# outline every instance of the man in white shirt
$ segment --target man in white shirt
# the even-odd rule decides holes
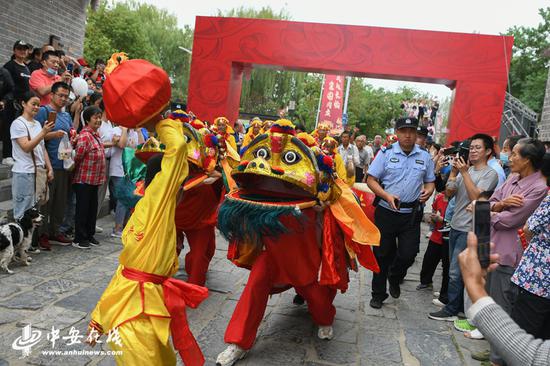
[[[360,164],[355,166],[356,172],[355,176],[356,178],[356,182],[366,182],[366,172],[370,164],[374,157],[374,153],[371,147],[367,145],[366,135],[359,135],[355,140],[355,145],[357,148]]]
[[[355,166],[359,166],[360,164],[359,154],[356,146],[350,143],[350,133],[344,130],[340,136],[340,144],[338,148],[338,151],[346,165],[351,160]]]

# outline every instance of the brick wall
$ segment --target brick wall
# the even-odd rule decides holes
[[[37,47],[49,43],[50,35],[55,35],[59,37],[66,53],[73,56],[82,56],[84,35],[85,31],[86,10],[89,0],[0,0],[0,64],[2,65],[11,58],[13,45],[16,40],[20,39]]]
[[[550,69],[549,71],[548,80],[546,85],[546,89],[545,96],[541,118],[539,125],[539,138],[543,141],[550,141]]]

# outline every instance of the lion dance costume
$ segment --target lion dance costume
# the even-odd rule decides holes
[[[240,164],[233,170],[232,175],[239,188],[228,193],[218,212],[218,228],[229,241],[228,258],[237,265],[250,269],[250,275],[226,330],[225,341],[231,345],[218,356],[218,364],[227,365],[242,357],[252,347],[270,295],[284,291],[292,287],[307,301],[307,305],[314,322],[320,327],[319,336],[332,325],[336,310],[332,303],[337,290],[346,291],[349,283],[348,269],[357,270],[357,262],[369,269],[379,271],[370,245],[378,245],[380,236],[378,230],[366,217],[349,187],[335,175],[332,158],[324,154],[317,148],[310,149],[295,133],[292,123],[287,120],[277,120],[267,133],[258,136],[242,151]]]
[[[105,333],[117,328],[123,345],[109,344],[114,350],[123,352],[115,357],[118,365],[176,365],[176,357],[169,340],[170,336],[185,365],[202,365],[205,359],[189,328],[185,311],[186,307],[197,307],[208,295],[207,289],[172,278],[178,269],[178,258],[176,252],[176,231],[174,220],[177,193],[188,174],[187,151],[182,123],[171,119],[164,119],[156,124],[155,129],[165,148],[161,171],[155,177],[136,206],[134,211],[124,230],[122,237],[123,248],[117,270],[91,315],[90,332]],[[108,118],[116,123],[130,128],[147,124],[160,119],[160,115],[169,102],[170,94],[170,84],[167,74],[161,69],[143,60],[128,60],[116,67],[104,84],[104,100]]]

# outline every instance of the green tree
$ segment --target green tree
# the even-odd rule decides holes
[[[512,59],[509,74],[509,85],[512,95],[518,98],[537,113],[541,112],[543,103],[546,83],[548,75],[548,57],[544,52],[550,48],[550,7],[543,9],[539,9],[539,13],[542,18],[542,22],[535,27],[530,27],[516,26],[507,30],[506,34],[514,36],[514,42]]]
[[[181,46],[191,48],[193,32],[189,27],[182,29],[177,26],[177,19],[175,15],[157,8],[153,5],[142,4],[134,1],[124,2],[102,2],[97,11],[88,11],[88,15],[84,45],[84,56],[88,61],[93,63],[97,58],[108,59],[112,53],[122,51],[128,53],[130,58],[142,58],[160,66],[169,74],[173,81],[172,97],[185,99],[187,95],[190,56],[177,47]]]

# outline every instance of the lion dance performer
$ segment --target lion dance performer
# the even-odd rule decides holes
[[[331,339],[333,335],[332,325],[336,310],[332,303],[337,290],[346,291],[349,282],[348,268],[357,270],[357,263],[378,272],[378,267],[370,245],[378,245],[380,236],[375,226],[367,219],[348,186],[334,175],[332,158],[321,153],[319,149],[311,150],[296,135],[292,123],[287,120],[279,120],[274,123],[269,132],[256,137],[242,153],[240,164],[233,169],[232,175],[239,188],[228,193],[218,212],[218,228],[229,241],[228,258],[237,265],[251,269],[247,283],[234,311],[225,333],[225,342],[229,344],[228,348],[218,355],[217,364],[223,366],[231,365],[246,354],[253,344],[266,307],[269,295],[281,292],[293,287],[307,302],[308,310],[318,328],[318,336],[323,339]]]
[[[218,207],[225,192],[218,162],[218,138],[209,132],[201,121],[192,117],[183,111],[179,110],[171,113],[171,118],[183,122],[184,135],[187,142],[187,159],[189,163],[189,175],[184,185],[183,192],[183,197],[176,208],[175,221],[178,234],[184,233],[190,249],[185,258],[185,270],[188,275],[187,282],[201,286],[205,284],[209,264],[215,252],[215,229]],[[183,236],[179,236],[178,243],[183,241]]]
[[[122,241],[124,247],[119,258],[120,265],[92,313],[88,339],[91,344],[96,343],[98,335],[117,330],[122,344],[109,343],[112,349],[121,353],[115,356],[118,365],[176,365],[176,357],[169,340],[170,336],[185,365],[203,365],[204,357],[188,326],[185,310],[187,306],[194,308],[208,296],[208,289],[171,278],[178,269],[178,259],[176,253],[176,233],[174,221],[177,193],[188,174],[187,151],[181,122],[168,119],[161,120],[161,114],[168,104],[171,92],[169,79],[165,71],[144,60],[131,60],[120,63],[109,76],[104,85],[104,100],[108,119],[129,128],[139,126],[154,127],[165,147],[161,170],[155,177],[136,206],[134,211],[123,232]]]

